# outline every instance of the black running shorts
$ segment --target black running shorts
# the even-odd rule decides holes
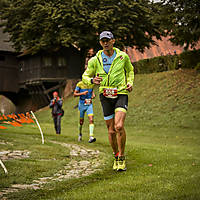
[[[104,119],[107,120],[114,118],[114,115],[116,111],[119,111],[126,112],[128,107],[128,95],[122,94],[118,94],[117,98],[111,99],[113,98],[108,98],[104,96],[102,95],[104,94],[100,94],[100,98],[101,104],[103,109]]]

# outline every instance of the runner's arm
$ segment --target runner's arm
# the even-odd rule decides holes
[[[89,85],[91,85],[92,84],[91,79],[93,79],[94,76],[96,72],[95,65],[95,59],[94,57],[92,58],[88,61],[88,65],[86,70],[85,71],[82,76],[82,80],[84,84]]]
[[[88,92],[89,91],[85,91],[80,93],[79,91],[75,90],[74,93],[74,97],[77,97],[82,95],[86,95]]]
[[[51,100],[50,104],[49,105],[50,108],[52,108],[55,103],[54,100]]]
[[[127,57],[125,67],[127,79],[127,85],[129,85],[133,86],[134,76],[134,71],[133,64],[132,66],[129,56],[128,58],[128,54]]]
[[[92,93],[92,97],[90,98],[94,99],[96,95],[95,94],[93,90]]]

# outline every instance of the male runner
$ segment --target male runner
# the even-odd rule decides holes
[[[93,86],[95,85],[89,85],[91,86],[85,85],[81,80],[76,86],[74,93],[74,97],[80,97],[79,102],[78,108],[80,113],[80,119],[78,127],[79,132],[78,141],[81,141],[82,139],[82,127],[84,122],[84,118],[85,112],[87,113],[89,121],[89,141],[87,142],[91,143],[96,141],[96,138],[94,138],[94,122],[93,107],[92,100],[95,96],[94,92],[93,91]]]
[[[126,139],[126,133],[124,128],[124,124],[127,110],[128,106],[128,92],[131,92],[133,83],[134,77],[133,67],[130,60],[128,56],[125,52],[121,51],[113,46],[115,42],[113,34],[109,31],[103,31],[100,35],[100,45],[102,46],[103,50],[98,51],[96,55],[89,60],[87,68],[82,77],[85,84],[95,84],[99,85],[100,99],[102,105],[104,117],[108,130],[109,141],[113,151],[114,156],[114,160],[113,169],[119,171],[126,171],[125,155],[124,155]]]

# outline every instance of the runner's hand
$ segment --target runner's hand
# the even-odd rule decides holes
[[[99,85],[101,83],[102,79],[103,78],[98,76],[100,75],[98,73],[97,76],[93,78],[93,83],[97,85]]]
[[[84,91],[83,94],[83,95],[87,95],[88,93],[88,91]]]
[[[127,86],[126,91],[127,89],[130,93],[132,90],[133,89],[131,84],[127,84]]]

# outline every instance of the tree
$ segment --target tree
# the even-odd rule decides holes
[[[163,29],[168,30],[167,34],[169,34],[171,38],[170,41],[176,45],[184,46],[186,50],[187,48],[188,50],[189,46],[194,47],[195,47],[200,38],[200,1],[198,0],[163,0],[162,3],[162,12],[160,15],[160,20],[162,23]]]
[[[11,40],[17,51],[21,51],[23,49],[30,49],[33,54],[43,49],[61,48],[62,46],[67,47],[73,45],[80,49],[86,54],[87,50],[92,47],[97,50],[98,46],[98,36],[101,31],[106,30],[111,30],[117,39],[116,43],[119,47],[130,46],[134,46],[141,51],[143,51],[145,47],[150,47],[154,42],[152,38],[154,35],[158,40],[160,36],[159,28],[158,24],[152,22],[152,17],[154,14],[150,0],[69,0],[51,0],[47,1],[35,0],[2,0],[3,4],[1,12],[1,16],[2,24],[5,28],[5,32],[8,32],[11,36]]]

